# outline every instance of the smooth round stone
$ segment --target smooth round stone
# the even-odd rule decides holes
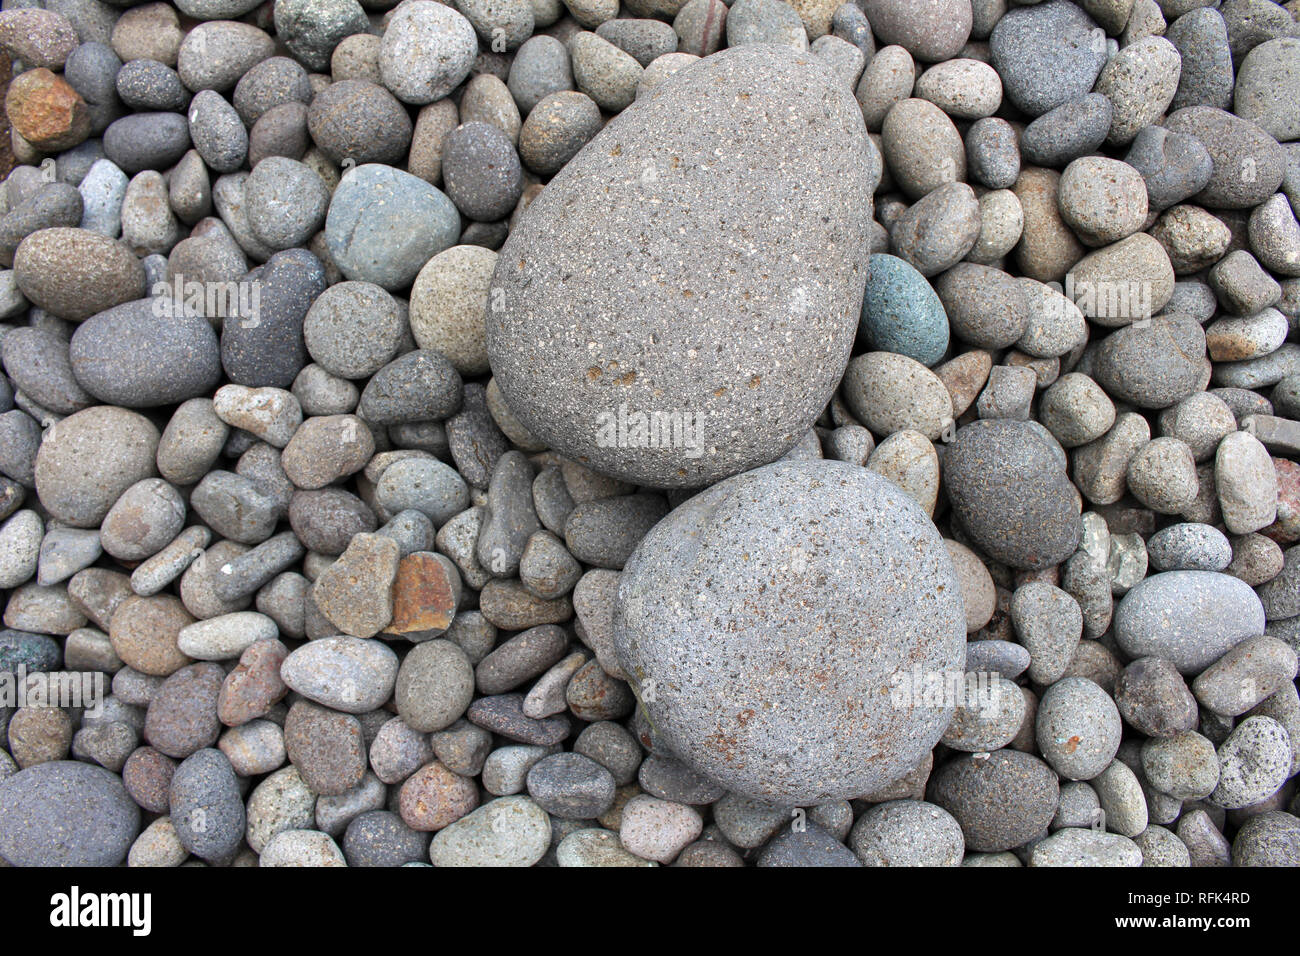
[[[730,7],[726,22],[728,48],[752,44],[766,44],[788,46],[800,52],[808,49],[808,37],[798,13],[789,5],[766,0],[738,0]]]
[[[917,96],[934,103],[950,116],[958,119],[973,120],[989,116],[996,112],[1002,100],[1002,85],[996,71],[989,64],[973,59],[954,59],[927,69],[918,79],[915,90]]]
[[[1203,571],[1224,571],[1233,559],[1232,547],[1224,534],[1210,525],[1198,523],[1183,523],[1167,527],[1158,532],[1147,541],[1148,560],[1156,571],[1198,570]]]
[[[1073,161],[1066,167],[1059,184],[1058,199],[1064,219],[1088,245],[1098,246],[1118,241],[1141,229],[1147,216],[1147,196],[1145,183],[1137,170],[1125,163],[1100,157],[1084,157]]]
[[[937,440],[946,428],[952,427],[953,413],[951,395],[937,375],[918,362],[905,356],[887,352],[871,352],[853,359],[846,370],[842,388],[844,398],[850,409],[872,432],[887,436],[903,430],[914,430],[932,441]]]
[[[862,865],[857,858],[833,833],[814,823],[809,823],[804,830],[789,829],[781,831],[767,843],[758,859],[757,867],[857,867]]]
[[[498,866],[525,867],[535,865],[545,854],[551,841],[551,824],[546,812],[527,796],[507,796],[489,802],[438,832],[431,842],[429,856],[434,866]]]
[[[423,862],[426,855],[426,840],[424,835],[408,827],[397,814],[386,811],[369,811],[358,816],[349,823],[343,839],[342,851],[350,867],[377,867],[400,866],[410,863]]]
[[[313,360],[328,372],[346,379],[364,379],[374,374],[395,357],[402,343],[405,327],[398,303],[380,286],[370,282],[350,281],[333,285],[315,299],[307,313],[303,325],[304,341]]]
[[[1198,488],[1196,466],[1190,448],[1179,439],[1163,437],[1154,439],[1141,448],[1129,463],[1126,480],[1130,491],[1143,505],[1160,514],[1181,514],[1196,500]]]
[[[58,227],[40,230],[26,237],[19,245],[14,255],[13,266],[14,279],[20,291],[33,304],[61,318],[77,322],[122,303],[141,298],[146,293],[145,272],[140,262],[126,245],[88,230]]]
[[[122,492],[138,481],[153,475],[159,435],[155,426],[141,415],[113,406],[96,406],[68,417],[47,431],[36,458],[35,485],[42,504],[52,516],[76,527],[94,527],[101,522]]]
[[[1036,720],[1036,737],[1040,751],[1060,776],[1073,780],[1089,780],[1101,773],[1114,758],[1119,746],[1122,727],[1119,711],[1111,697],[1093,681],[1083,677],[1071,676],[1059,680],[1044,693],[1039,703]]]
[[[6,778],[0,789],[0,855],[16,866],[115,866],[122,862],[140,827],[140,811],[123,786],[120,777],[102,768],[73,761],[52,761],[30,767]]]
[[[924,99],[908,98],[892,106],[884,118],[882,126],[882,153],[894,180],[912,199],[919,199],[943,185],[960,181],[965,177],[965,154],[960,135],[952,121],[938,106]]]
[[[1180,72],[1180,57],[1174,45],[1164,37],[1148,36],[1125,46],[1108,60],[1093,89],[1109,98],[1113,107],[1112,124],[1106,141],[1113,146],[1130,142],[1139,131],[1162,117],[1177,91]]]
[[[250,128],[268,111],[285,103],[296,102],[307,104],[311,102],[312,90],[306,69],[296,61],[288,57],[276,56],[262,61],[255,65],[240,78],[233,92],[232,102],[241,119]]]
[[[984,118],[973,123],[968,130],[965,139],[965,146],[968,172],[972,180],[994,190],[1011,188],[1018,177],[1020,169],[1020,148],[1017,143],[1016,131],[1009,123],[999,118]]]
[[[997,852],[1022,845],[1044,831],[1056,812],[1061,789],[1056,775],[1048,765],[1035,756],[1015,750],[1001,749],[986,755],[959,755],[936,771],[929,786],[930,799],[950,813],[959,822],[968,851]]]
[[[1200,389],[1204,373],[1205,349],[1205,333],[1196,320],[1177,314],[1170,314],[1123,327],[1110,334],[1097,348],[1094,363],[1094,377],[1113,398],[1147,409],[1161,409],[1174,405]]]
[[[1300,138],[1300,89],[1297,85],[1297,78],[1300,74],[1300,38],[1282,37],[1264,42],[1253,48],[1240,62],[1233,96],[1233,111],[1237,116],[1255,123],[1281,143]]]
[[[136,408],[145,408],[175,404],[211,391],[222,376],[217,336],[207,320],[186,310],[173,310],[171,298],[154,298],[125,303],[93,316],[78,327],[70,342],[70,359],[74,374],[85,389],[104,403]]]
[[[1062,167],[1074,160],[1098,149],[1105,141],[1112,122],[1113,110],[1110,99],[1099,93],[1090,93],[1080,98],[1060,104],[1037,118],[1026,127],[1020,139],[1020,150],[1026,161],[1041,166]]]
[[[122,561],[141,561],[156,554],[179,534],[184,526],[186,507],[181,493],[162,479],[150,478],[137,483],[126,490],[107,514],[101,527],[101,545],[106,552]]]
[[[1294,815],[1277,811],[1269,811],[1253,817],[1242,824],[1232,844],[1232,861],[1234,866],[1284,866],[1293,867],[1300,864],[1300,822]]]
[[[126,173],[132,176],[144,170],[165,170],[175,164],[191,146],[188,122],[183,114],[168,112],[133,113],[114,121],[103,133],[105,156]]]
[[[456,243],[461,224],[455,207],[445,194],[425,181],[400,170],[376,163],[357,167],[344,175],[330,202],[324,230],[330,257],[347,278],[373,283],[393,292],[410,284],[428,260]]]
[[[948,345],[948,320],[941,301],[925,278],[905,261],[894,256],[880,254],[871,256],[869,277],[864,295],[859,333],[871,350],[900,353],[929,367],[944,357]]]
[[[249,225],[260,240],[275,250],[305,245],[323,224],[331,199],[329,189],[315,172],[301,162],[282,156],[271,156],[256,164],[245,185]]]
[[[442,173],[449,197],[462,214],[475,221],[490,222],[505,218],[513,210],[523,191],[524,183],[519,157],[509,137],[498,127],[482,122],[467,122],[448,133],[444,141],[442,157]]]
[[[40,328],[20,327],[5,334],[1,351],[4,367],[15,387],[40,405],[60,415],[70,414],[95,404],[94,399],[77,382],[69,360],[67,340],[55,333]]]
[[[348,865],[342,851],[330,836],[320,831],[308,829],[291,829],[276,833],[257,860],[260,867],[344,867]]]
[[[1124,160],[1141,173],[1147,188],[1149,209],[1158,211],[1169,207],[1200,192],[1209,182],[1214,170],[1214,162],[1205,146],[1194,136],[1167,130],[1163,127],[1152,126],[1138,132]]]
[[[654,680],[657,701],[644,703],[660,739],[688,764],[741,794],[802,805],[859,794],[890,782],[915,765],[941,733],[949,715],[944,708],[920,708],[915,697],[871,715],[868,727],[846,737],[837,715],[854,702],[910,679],[910,663],[922,657],[934,671],[956,670],[964,647],[965,619],[951,562],[920,508],[889,482],[845,463],[813,461],[775,464],[711,488],[679,508],[650,532],[624,568],[615,615],[615,645],[622,665],[641,687]],[[789,671],[748,659],[741,672],[755,676],[738,700],[734,667],[722,650],[738,640],[753,652],[744,632],[719,634],[702,658],[698,642],[679,639],[681,628],[697,633],[702,623],[689,609],[699,606],[701,592],[713,612],[726,617],[733,602],[762,603],[766,619],[787,621],[790,631],[843,635],[815,652],[820,660],[871,648],[870,665],[854,670],[854,678],[823,688],[776,676]],[[812,548],[803,536],[810,520],[837,536],[843,532],[823,524],[827,508],[866,508],[879,517],[843,551],[829,540]],[[756,587],[770,574],[800,576],[800,606],[785,604],[782,591]],[[724,732],[736,741],[729,753],[753,755],[739,767],[709,745],[712,735]],[[909,553],[905,602],[897,540],[928,541],[930,549]],[[871,608],[834,597],[841,593],[873,594]],[[771,561],[787,565],[793,552],[798,560],[790,571],[762,570]],[[834,623],[861,613],[870,613],[872,623]],[[846,567],[844,554],[860,555],[865,564]],[[804,620],[805,608],[817,609],[818,625]],[[733,690],[719,696],[712,682],[725,681]],[[740,573],[723,577],[718,570],[734,563]],[[688,669],[694,675],[689,683],[674,676]],[[806,653],[771,646],[771,654]],[[917,601],[922,590],[934,594],[934,601]],[[743,722],[733,715],[753,711]],[[690,558],[678,553],[689,544]]]
[[[356,0],[276,0],[274,7],[274,23],[277,35],[300,62],[309,69],[319,71],[328,69],[331,52],[343,38],[353,34],[366,32],[368,25],[364,9]]]
[[[385,86],[404,102],[415,104],[431,103],[446,96],[468,76],[478,53],[478,43],[474,27],[468,19],[451,7],[428,0],[416,0],[400,8],[393,16],[384,32],[379,58],[379,68]],[[354,32],[364,32],[364,26]]]
[[[957,182],[940,185],[920,199],[895,220],[889,237],[894,251],[929,278],[959,263],[975,246],[981,231],[980,208],[972,188],[964,183]]]
[[[279,670],[282,680],[294,691],[333,710],[341,710],[349,714],[363,714],[380,707],[390,697],[398,672],[398,658],[386,645],[376,641],[341,635],[312,641],[291,653]]]
[[[991,62],[1001,76],[1006,95],[1016,107],[1031,116],[1039,116],[1062,104],[1079,98],[1090,92],[1108,58],[1104,38],[1094,21],[1080,7],[1062,0],[1050,0],[1044,3],[1012,9],[999,19],[989,38]]]
[[[943,479],[956,516],[977,544],[994,559],[1025,569],[1047,568],[1066,559],[1078,545],[1080,530],[1077,502],[1062,466],[1045,440],[1022,423],[1006,421],[981,421],[958,430],[955,440],[948,445],[943,464]]]
[[[960,825],[946,810],[932,804],[917,800],[898,800],[874,805],[855,823],[849,839],[850,847],[865,866],[959,866],[964,850],[964,841]]]
[[[1141,867],[1143,860],[1142,851],[1134,841],[1115,833],[1081,828],[1064,828],[1033,845],[1030,855],[1029,867]]]
[[[1219,782],[1209,798],[1210,803],[1229,809],[1236,809],[1258,803],[1273,795],[1286,781],[1291,765],[1291,746],[1287,729],[1271,717],[1251,716],[1242,721],[1218,748]]]
[[[965,0],[928,0],[918,3],[901,0],[866,0],[862,5],[875,37],[884,44],[897,44],[922,61],[935,62],[949,60],[961,50],[970,35],[972,23],[971,4]]]
[[[358,165],[371,163],[388,164],[404,162],[412,142],[413,124],[403,104],[383,86],[364,80],[341,80],[331,84],[312,98],[308,112],[308,129],[313,143],[335,164],[350,160]]]
[[[1221,441],[1215,454],[1214,481],[1225,527],[1231,534],[1245,534],[1263,529],[1272,524],[1277,515],[1278,489],[1277,475],[1267,449],[1253,434],[1243,431],[1230,433]]]
[[[527,785],[529,794],[540,807],[550,814],[568,819],[589,819],[602,815],[613,803],[616,794],[613,778],[605,768],[589,758],[577,753],[560,753],[541,759],[527,773]]]
[[[292,249],[272,255],[260,272],[258,287],[260,295],[255,323],[237,315],[226,316],[221,333],[222,364],[231,381],[245,386],[288,388],[308,360],[302,337],[303,319],[312,301],[327,285],[323,264],[313,255],[304,249]]]
[[[409,727],[421,732],[435,732],[448,727],[464,714],[474,696],[474,673],[468,657],[460,647],[446,640],[434,640],[421,643],[406,655],[397,674],[394,690],[397,711]]]
[[[607,473],[658,486],[696,486],[768,461],[790,448],[822,409],[839,380],[859,316],[867,250],[866,209],[872,184],[858,105],[828,67],[800,54],[746,48],[720,53],[596,136],[540,194],[504,245],[492,283],[505,308],[488,312],[487,345],[501,394],[529,432],[558,451]],[[680,423],[697,425],[704,455],[684,446],[648,449],[639,439],[618,441],[619,405],[634,413],[676,412]],[[804,111],[813,100],[820,104],[805,137],[790,138],[772,127],[731,135],[761,111]],[[785,196],[797,182],[805,193],[795,222],[777,218],[764,202],[737,203],[734,196]],[[706,333],[701,323],[730,327],[752,315],[771,315],[743,337]],[[698,111],[705,102],[713,120],[707,127],[682,123],[682,110]],[[796,263],[821,262],[827,279],[812,280]],[[731,282],[728,269],[743,258],[742,282]],[[698,348],[703,336],[722,343],[723,352]],[[783,317],[804,316],[794,339]],[[743,251],[728,238],[743,232],[752,238]],[[777,338],[785,360],[776,368],[770,360]],[[646,246],[636,237],[646,230],[662,238]],[[761,249],[765,264],[758,269],[749,248]],[[590,241],[597,227],[610,237],[606,243]],[[635,333],[626,327],[627,314],[638,316]],[[610,382],[618,383],[618,400],[610,403]],[[762,155],[761,173],[754,173],[753,157]],[[647,286],[647,273],[663,279]]]
[[[1247,209],[1259,204],[1277,191],[1286,170],[1285,155],[1276,141],[1256,124],[1218,109],[1205,106],[1191,106],[1171,113],[1164,125],[1170,132],[1190,135],[1199,141],[1211,157],[1213,171],[1207,184],[1195,198],[1210,209]]]
[[[479,246],[457,245],[433,256],[419,272],[410,294],[410,324],[412,335],[420,348],[441,353],[462,376],[482,375],[490,369],[486,344],[485,318],[492,275],[497,263],[497,253]]]
[[[524,122],[519,134],[519,157],[530,170],[544,176],[553,175],[563,168],[601,128],[600,110],[596,103],[586,94],[575,91],[558,91],[547,96],[535,106]]]
[[[1264,631],[1264,609],[1254,591],[1242,581],[1230,575],[1210,571],[1180,570],[1161,573],[1147,578],[1126,594],[1116,608],[1114,623],[1115,638],[1122,649],[1133,658],[1155,656],[1170,660],[1182,674],[1197,674],[1237,644]]]
[[[1001,270],[972,263],[959,263],[942,275],[935,284],[939,297],[943,303],[954,333],[959,339],[981,348],[1004,348],[1017,342],[1026,334],[1030,318],[1030,299],[1023,285]]]
[[[555,92],[573,89],[571,66],[567,49],[557,38],[544,34],[538,34],[525,42],[516,52],[510,68],[507,84],[521,113],[526,117],[541,100]]]

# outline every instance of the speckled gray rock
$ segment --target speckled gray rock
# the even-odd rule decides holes
[[[1286,166],[1285,155],[1276,141],[1256,124],[1215,108],[1204,106],[1192,106],[1172,112],[1164,124],[1170,132],[1187,134],[1196,138],[1209,153],[1213,162],[1213,172],[1206,186],[1196,198],[1209,208],[1244,209],[1257,205],[1275,192],[1282,181]]]
[[[423,642],[406,655],[398,672],[395,687],[395,700],[398,711],[407,725],[420,732],[433,732],[443,730],[463,715],[474,694],[474,674],[468,658],[458,646],[445,639]]]
[[[430,103],[447,95],[468,76],[478,51],[478,44],[473,24],[452,7],[426,0],[406,4],[395,13],[383,35],[379,59],[379,67],[385,85],[404,102],[415,104]],[[364,23],[361,28],[349,32],[365,32]]]
[[[1006,95],[1020,109],[1033,117],[1089,93],[1106,62],[1107,52],[1104,41],[1100,45],[1095,41],[1101,32],[1091,18],[1076,5],[1059,0],[1013,9],[1000,19],[990,35],[991,60],[1002,78]]]
[[[1106,139],[1112,120],[1111,100],[1099,93],[1089,93],[1083,97],[1060,104],[1037,118],[1025,128],[1020,141],[1020,151],[1028,162],[1041,166],[1062,167],[1077,158],[1097,150]]]
[[[277,34],[297,59],[310,69],[319,71],[328,69],[332,50],[342,39],[352,34],[366,32],[368,24],[363,7],[355,0],[276,0],[274,7],[274,22]]]
[[[1030,852],[1029,867],[1141,867],[1143,860],[1142,852],[1136,843],[1121,835],[1098,830],[1078,828],[1065,828],[1035,844]]]
[[[1207,571],[1172,571],[1151,576],[1136,586],[1120,601],[1115,614],[1115,637],[1121,648],[1132,657],[1156,656],[1169,659],[1182,674],[1196,674],[1244,639],[1264,632],[1264,609],[1254,591],[1242,581],[1230,575]]]
[[[16,866],[113,866],[122,862],[140,827],[140,811],[123,786],[118,776],[102,768],[74,761],[54,761],[32,766],[6,778],[0,788],[0,855]]]
[[[115,121],[105,130],[103,138],[106,156],[127,174],[133,175],[147,169],[165,170],[180,159],[191,146],[188,124],[184,115],[170,112],[131,113]]]
[[[1015,750],[1001,749],[988,754],[958,756],[937,770],[929,786],[930,799],[953,815],[961,826],[968,851],[995,852],[1022,845],[1044,830],[1056,812],[1060,790],[1057,778],[1049,766],[1035,756]]]
[[[357,164],[376,163],[399,163],[403,161],[412,142],[413,124],[401,102],[381,85],[363,80],[342,80],[330,85],[313,97],[308,112],[308,127],[312,140],[328,158],[337,163],[350,159]]]
[[[46,434],[36,458],[35,485],[43,505],[55,517],[77,527],[92,527],[98,525],[121,493],[138,481],[151,476],[155,470],[154,459],[159,437],[156,427],[141,415],[113,406],[97,406],[68,417]]]
[[[883,43],[900,45],[918,59],[929,62],[948,60],[958,54],[970,35],[972,24],[971,4],[965,0],[927,0],[921,3],[912,3],[905,0],[865,0],[862,6],[875,36]]]
[[[245,833],[246,815],[237,780],[229,761],[219,750],[209,748],[197,752],[182,762],[172,777],[170,789],[170,815],[181,844],[196,856],[215,862],[225,862],[235,853]]]
[[[524,188],[523,174],[519,157],[509,137],[499,127],[483,122],[467,122],[448,133],[444,140],[442,158],[442,173],[449,197],[466,217],[478,221],[488,222],[504,219],[514,208]]]
[[[344,712],[362,714],[379,708],[391,695],[398,672],[397,655],[382,642],[341,635],[312,641],[291,653],[281,665],[281,678],[290,689],[322,705]]]
[[[392,291],[409,285],[429,259],[455,244],[461,227],[455,207],[445,194],[428,183],[399,169],[370,163],[347,172],[333,193],[325,223],[325,235],[332,259],[347,278],[374,283]]]
[[[958,866],[965,848],[961,826],[947,811],[933,804],[917,800],[897,800],[874,805],[856,821],[848,842],[864,866]]]
[[[493,281],[494,294],[504,295],[505,310],[488,313],[488,348],[497,382],[512,410],[530,432],[557,450],[604,471],[656,485],[698,485],[770,460],[790,447],[825,404],[846,360],[860,310],[860,277],[868,259],[864,219],[872,183],[859,108],[826,66],[794,53],[741,49],[720,54],[625,118],[609,125],[550,183],[506,242]],[[782,323],[771,327],[788,359],[774,369],[767,332],[719,336],[723,353],[698,350],[700,321],[730,324],[762,303],[808,316],[793,343]],[[761,203],[747,204],[741,221],[725,196],[758,188],[746,157],[762,152],[765,176],[785,169],[764,191],[784,196],[794,183],[837,184],[833,192],[806,196],[799,209],[816,221],[780,224]],[[813,101],[826,111],[805,137],[787,137],[758,119],[764,109],[806,108]],[[682,124],[680,109],[700,109],[703,102],[712,113],[733,112],[740,141]],[[676,412],[679,440],[665,443],[627,427],[627,416],[671,412]],[[800,271],[787,272],[796,255],[831,261],[813,249],[833,248],[837,279],[828,286],[810,284]],[[754,276],[751,242],[772,257],[768,282],[723,282],[732,259],[744,257],[743,275]],[[636,333],[599,327],[630,309],[641,317]],[[728,167],[705,169],[690,158],[720,151]],[[715,196],[722,204],[712,211],[672,196]],[[637,238],[653,210],[655,242],[647,249]],[[646,288],[642,276],[667,269],[663,282]],[[668,208],[685,223],[682,233],[663,218]],[[582,342],[569,346],[575,321],[586,329]],[[798,377],[801,400],[794,403],[786,379]],[[696,175],[707,176],[708,189],[693,185]],[[620,296],[617,308],[604,305],[611,293]],[[593,228],[607,239],[592,242]],[[824,171],[811,176],[810,163]]]
[[[1040,700],[1036,721],[1036,739],[1043,756],[1061,776],[1073,780],[1088,780],[1102,772],[1110,763],[1119,747],[1122,726],[1119,712],[1112,698],[1096,683],[1084,677],[1067,676],[1051,686]]]
[[[321,228],[330,204],[330,191],[320,177],[309,167],[291,158],[280,156],[271,156],[256,164],[245,185],[249,225],[258,238],[269,247],[277,250],[304,245]]]
[[[1068,558],[1079,542],[1080,526],[1076,502],[1063,469],[1047,441],[1024,424],[1008,421],[983,421],[959,429],[943,460],[943,476],[955,513],[968,533],[993,557],[1016,567],[1035,569],[1054,565]]]
[[[1281,723],[1269,717],[1251,716],[1242,721],[1218,748],[1220,774],[1218,785],[1208,799],[1211,803],[1229,809],[1236,809],[1258,803],[1275,793],[1287,779],[1291,763],[1291,747],[1288,733]]]
[[[1199,390],[1204,372],[1205,336],[1200,324],[1186,316],[1170,314],[1126,326],[1110,334],[1097,349],[1094,368],[1095,377],[1111,396],[1143,408],[1166,409]]]
[[[892,781],[916,764],[948,721],[945,708],[917,709],[903,655],[918,655],[937,671],[958,667],[966,627],[951,562],[919,508],[891,483],[845,463],[814,461],[776,464],[709,489],[676,510],[650,532],[628,562],[619,585],[614,638],[621,663],[642,690],[653,680],[656,700],[643,702],[661,738],[693,767],[744,794],[797,804],[859,794]],[[752,648],[742,632],[721,631],[706,647],[680,639],[680,628],[698,634],[703,623],[687,610],[698,604],[673,595],[706,591],[721,616],[734,602],[759,602],[771,620],[783,620],[802,634],[812,624],[778,592],[755,587],[769,576],[755,560],[787,562],[792,552],[798,556],[798,568],[771,573],[798,575],[801,604],[831,618],[870,612],[873,625],[827,623],[828,633],[856,636],[820,647],[818,655],[856,654],[855,647],[873,647],[872,664],[823,689],[784,677],[787,666],[747,659],[741,672],[747,678],[743,698],[724,647],[736,639]],[[847,550],[870,562],[854,568],[845,566],[838,544],[809,545],[805,529],[832,508],[848,506],[877,513],[879,519]],[[842,714],[864,694],[886,693],[892,683],[901,696],[900,707],[873,712],[866,729],[855,719],[852,735]],[[931,538],[934,548],[908,556],[906,616],[883,610],[902,598],[892,540]],[[872,593],[871,608],[832,598],[832,594]],[[718,577],[720,562],[739,562],[737,578]],[[917,602],[922,581],[935,602]],[[754,756],[741,768],[727,759],[742,754]],[[694,675],[687,685],[674,676],[685,667]],[[714,680],[729,685],[725,696],[711,690]],[[794,650],[775,645],[769,651],[784,658]],[[720,733],[729,742],[723,751],[712,745]],[[823,746],[833,744],[839,756],[832,760]],[[820,486],[809,498],[810,482]]]
[[[489,802],[438,832],[431,842],[429,856],[435,866],[502,866],[523,867],[532,866],[545,855],[551,839],[551,825],[546,812],[527,796],[508,796]]]
[[[174,404],[211,391],[221,375],[218,340],[209,321],[184,309],[165,308],[176,304],[169,298],[132,301],[100,313],[81,324],[71,338],[70,359],[78,381],[92,394],[105,403],[140,408]]]

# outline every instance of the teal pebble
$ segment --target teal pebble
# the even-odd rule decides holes
[[[870,257],[870,272],[864,295],[859,328],[860,337],[869,350],[893,352],[907,356],[927,366],[932,366],[943,358],[949,343],[949,325],[945,310],[937,294],[924,276],[904,260],[888,254],[875,254]]]

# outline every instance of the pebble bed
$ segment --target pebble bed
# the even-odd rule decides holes
[[[0,194],[0,862],[17,866],[1300,866],[1300,335],[1300,8],[1267,0],[367,0],[46,0],[0,11],[13,165]]]

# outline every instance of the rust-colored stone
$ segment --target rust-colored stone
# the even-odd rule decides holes
[[[13,79],[5,98],[5,109],[14,128],[32,146],[45,152],[55,152],[69,149],[83,142],[90,134],[91,118],[85,101],[64,79],[44,67],[24,72]]]
[[[1274,523],[1260,532],[1284,547],[1300,542],[1300,465],[1288,459],[1274,457],[1273,461],[1278,481],[1277,516]]]
[[[401,559],[393,588],[394,614],[388,632],[401,635],[417,632],[442,633],[449,627],[456,612],[460,594],[460,581],[458,573],[451,562],[439,555],[427,552],[415,552]]]

